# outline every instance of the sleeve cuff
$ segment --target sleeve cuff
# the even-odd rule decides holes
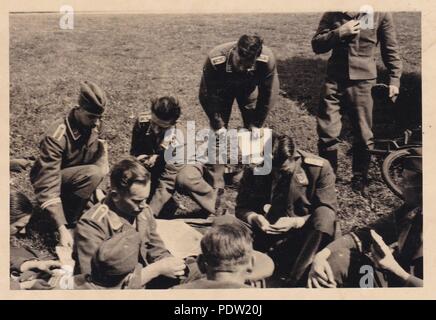
[[[423,280],[415,276],[411,275],[405,280],[404,287],[423,287]]]
[[[398,78],[390,78],[389,84],[397,87],[400,88],[400,79]]]
[[[248,210],[240,209],[242,210],[237,210],[235,216],[239,219],[245,222],[249,223],[248,221],[248,217],[255,212]]]
[[[61,200],[60,198],[54,198],[44,202],[41,206],[41,208],[48,211],[51,216],[55,221],[56,224],[59,228],[59,226],[67,224],[67,222],[64,213]]]

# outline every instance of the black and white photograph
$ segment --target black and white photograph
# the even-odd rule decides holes
[[[206,4],[197,12],[188,8],[158,12],[143,5],[136,10],[88,9],[67,2],[48,7],[31,5],[25,10],[19,6],[9,12],[9,290],[140,290],[167,289],[167,296],[189,294],[185,289],[210,289],[209,293],[225,289],[257,290],[306,288],[307,293],[348,288],[407,288],[424,286],[423,215],[423,169],[422,14],[420,10],[387,10],[382,3],[338,6],[331,10],[312,10],[250,9],[249,2],[237,10],[208,9]]]

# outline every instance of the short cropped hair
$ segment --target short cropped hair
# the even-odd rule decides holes
[[[240,223],[227,223],[214,226],[204,235],[201,241],[201,247],[203,259],[212,270],[216,272],[229,272],[236,271],[236,267],[249,263],[253,253],[251,232],[248,228]]]
[[[239,56],[244,59],[253,60],[260,56],[261,52],[262,52],[263,40],[257,35],[247,35],[245,34],[240,37],[237,44],[238,52]]]
[[[126,193],[130,192],[130,188],[134,183],[138,183],[146,185],[150,180],[150,172],[142,165],[140,161],[133,157],[129,157],[118,162],[113,168],[110,177],[111,187],[112,189],[121,193]]]
[[[31,215],[33,211],[33,207],[32,203],[26,195],[21,192],[14,190],[12,190],[10,194],[10,224],[14,223],[23,217],[27,215]]]
[[[295,143],[291,136],[285,135],[281,135],[273,137],[273,145],[272,150],[273,160],[272,162],[274,167],[280,167],[286,160],[290,159],[294,156],[296,147]]]
[[[162,96],[164,97],[157,98],[152,100],[151,110],[158,118],[165,121],[169,121],[176,122],[180,116],[181,112],[181,108],[179,102],[175,97],[169,96]]]

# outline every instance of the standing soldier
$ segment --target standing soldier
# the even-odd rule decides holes
[[[336,172],[337,166],[339,136],[341,131],[341,109],[349,113],[354,133],[353,156],[352,167],[353,173],[352,186],[354,190],[365,196],[368,182],[367,176],[370,159],[369,151],[373,146],[372,119],[373,102],[371,94],[371,88],[376,82],[377,75],[376,62],[376,46],[380,43],[382,59],[389,72],[389,97],[395,99],[399,92],[400,80],[402,66],[395,33],[392,13],[372,13],[368,14],[344,12],[328,12],[323,15],[316,33],[312,40],[312,46],[315,53],[320,54],[332,50],[332,54],[328,62],[327,77],[324,87],[317,118],[317,127],[319,139],[318,147],[320,156],[329,160]],[[369,23],[374,23],[364,28],[360,21],[361,17],[368,18]]]
[[[57,121],[50,127],[40,143],[40,155],[31,170],[30,177],[36,196],[39,205],[52,216],[57,226],[60,237],[60,245],[72,247],[73,241],[72,237],[66,226],[74,225],[84,209],[90,197],[102,180],[106,173],[108,164],[104,144],[99,138],[98,128],[107,102],[105,92],[92,82],[84,81],[81,85],[78,106],[74,107],[65,118]]]
[[[185,131],[177,124],[181,111],[179,103],[174,97],[165,96],[152,101],[151,110],[140,114],[133,128],[130,153],[143,163],[150,171],[152,175],[152,185],[150,206],[154,215],[158,216],[164,206],[171,198],[176,189],[182,190],[198,203],[207,214],[215,213],[216,194],[213,189],[203,178],[205,168],[200,163],[192,164],[186,164],[186,160],[180,161],[180,158],[174,158],[175,161],[166,162],[165,154],[172,150],[177,151],[176,157],[185,155],[185,147],[187,139]]]
[[[277,276],[285,278],[287,287],[297,285],[316,252],[332,240],[334,235],[337,204],[335,188],[335,176],[328,161],[312,154],[297,149],[291,137],[287,136],[274,137],[272,156],[272,172],[267,175],[255,175],[252,169],[247,169],[241,181],[240,189],[237,197],[236,212],[237,217],[251,226],[253,231],[254,249],[268,253],[272,258],[276,265]]]
[[[236,98],[242,116],[244,127],[250,129],[262,127],[269,111],[274,105],[278,94],[279,84],[275,58],[270,48],[263,46],[263,41],[259,36],[244,35],[236,42],[231,42],[220,45],[210,51],[203,68],[203,75],[201,80],[199,96],[200,102],[210,121],[210,125],[218,136],[225,135],[229,120],[233,103]],[[212,165],[213,185],[215,189],[224,189],[224,165]]]

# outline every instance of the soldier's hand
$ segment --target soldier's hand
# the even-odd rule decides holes
[[[47,273],[52,274],[54,269],[58,269],[62,266],[61,265],[60,261],[50,260],[31,260],[23,263],[20,267],[21,272],[29,271],[30,270],[35,269],[46,272]]]
[[[33,280],[22,282],[20,284],[20,289],[25,290],[50,290],[54,288],[54,286],[53,286],[46,281],[42,279],[33,279]]]
[[[311,268],[309,272],[307,283],[307,288],[335,288],[337,285],[334,279],[333,272],[329,263],[327,259],[330,255],[330,250],[324,249],[316,255],[312,263]]]
[[[340,27],[339,28],[339,37],[341,38],[345,37],[359,34],[361,29],[360,22],[359,20],[350,20],[350,21],[344,24]]]
[[[259,214],[254,214],[251,220],[253,224],[257,225],[261,230],[267,233],[271,230],[271,226],[269,222],[264,216]]]
[[[374,230],[370,231],[373,241],[371,248],[371,255],[372,259],[376,266],[382,269],[388,270],[395,273],[398,270],[402,268],[395,259],[392,254],[390,249],[383,240],[381,236],[377,234]]]
[[[60,240],[59,238],[59,245],[61,246],[68,247],[72,248],[74,243],[74,242],[73,238],[70,232],[65,226],[66,225],[63,225],[58,228]]]
[[[137,156],[137,160],[138,160],[145,166],[149,168],[153,167],[155,164],[157,160],[158,156],[157,154],[153,155],[144,155],[146,154]]]
[[[389,98],[394,102],[395,102],[399,94],[399,89],[398,87],[393,85],[389,85]]]
[[[13,159],[11,160],[10,161],[10,171],[16,172],[20,172],[25,170],[29,167],[33,165],[34,161],[29,160],[25,159]]]
[[[301,217],[281,217],[275,224],[271,225],[270,230],[266,233],[273,234],[279,234],[288,232],[291,229],[296,229],[300,228],[305,224],[305,220]]]
[[[185,270],[186,266],[183,260],[179,258],[173,257],[169,257],[162,259],[153,263],[155,264],[159,274],[167,277],[174,278],[183,276],[185,274]]]

